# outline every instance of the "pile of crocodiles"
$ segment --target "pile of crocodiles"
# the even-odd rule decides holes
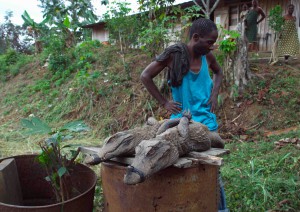
[[[224,142],[216,132],[212,132],[204,125],[200,123],[192,121],[190,114],[185,114],[182,118],[158,121],[152,117],[149,118],[144,126],[125,131],[119,132],[106,139],[103,146],[97,154],[88,155],[85,159],[85,163],[91,165],[95,165],[115,157],[124,156],[130,156],[135,155],[133,162],[127,169],[124,179],[124,183],[129,184],[136,184],[142,182],[151,175],[165,168],[174,164],[178,159],[180,157],[192,151],[206,151],[212,147],[219,148],[224,148]]]

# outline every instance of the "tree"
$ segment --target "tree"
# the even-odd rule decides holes
[[[17,25],[14,25],[11,21],[12,16],[13,18],[13,12],[11,11],[7,11],[5,16],[4,17],[4,23],[0,25],[0,49],[0,53],[4,53],[10,48],[11,48],[19,52],[28,52],[29,46],[28,42],[25,41],[20,39],[21,36],[25,35],[25,28],[21,26]]]
[[[82,25],[90,23],[95,23],[98,17],[94,13],[93,7],[90,0],[40,0],[41,4],[40,6],[43,10],[43,16],[47,18],[50,25],[55,25],[58,29],[62,29],[65,34],[67,40],[71,41],[72,37],[77,41],[83,40],[82,34],[83,36],[83,30],[81,27]]]
[[[193,1],[196,5],[200,7],[201,11],[204,13],[205,17],[206,18],[210,18],[211,13],[214,11],[218,4],[220,0],[216,0],[211,8],[211,1],[209,0],[201,0],[201,2],[203,6],[203,7],[198,4],[196,0],[193,0]]]
[[[138,37],[142,27],[144,23],[142,15],[129,15],[131,11],[129,7],[130,3],[122,2],[114,2],[108,7],[108,11],[104,15],[104,20],[106,24],[106,27],[109,31],[109,38],[112,42],[117,44],[120,48],[120,53],[122,57],[124,68],[128,75],[130,74],[126,64],[125,57],[129,48],[138,44]]]
[[[279,39],[280,33],[283,27],[284,23],[284,18],[282,17],[282,13],[283,11],[281,7],[281,6],[278,5],[276,6],[270,10],[268,21],[269,22],[269,26],[275,33],[275,40],[272,47],[272,52],[269,63],[272,65],[278,62],[277,48]]]
[[[41,39],[41,36],[45,35],[49,30],[46,24],[50,20],[47,18],[42,21],[43,22],[38,23],[33,20],[27,12],[26,9],[21,17],[24,21],[24,26],[27,27],[28,33],[34,38],[35,44],[35,49],[36,53],[38,53],[42,52],[43,47]]]
[[[170,32],[172,32],[175,25],[176,16],[172,15],[174,8],[171,7],[175,0],[138,0],[140,5],[139,10],[144,14],[148,16],[148,24],[144,26],[140,35],[140,41],[142,45],[142,49],[146,50],[148,54],[152,57],[156,55],[159,52],[169,43],[170,39]]]
[[[131,3],[121,2],[114,2],[108,7],[108,11],[104,15],[104,20],[106,24],[106,28],[109,30],[109,38],[112,42],[116,42],[120,47],[121,51],[126,51],[129,47],[137,44],[139,32],[143,23],[143,18],[139,15],[130,15],[131,10],[129,6]]]
[[[237,87],[238,91],[239,94],[243,93],[244,89],[251,77],[251,74],[249,66],[248,55],[248,42],[245,35],[244,24],[245,23],[239,23],[237,27],[237,31],[240,35],[236,40],[236,50],[233,59],[233,65],[234,83]]]

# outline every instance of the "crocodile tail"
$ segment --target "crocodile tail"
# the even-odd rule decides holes
[[[211,143],[211,147],[218,148],[224,148],[225,144],[224,140],[223,140],[217,132],[209,132],[208,135],[209,139],[210,137]]]

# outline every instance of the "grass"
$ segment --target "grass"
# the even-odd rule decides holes
[[[281,138],[289,138],[300,137],[300,130],[296,132],[280,136],[275,136],[267,141],[262,138],[256,142],[245,143],[234,142],[225,146],[231,150],[231,154],[225,157],[225,164],[222,169],[222,173],[225,183],[226,196],[229,207],[231,211],[299,211],[300,207],[300,159],[299,150],[292,145],[288,145],[280,149],[275,149],[274,141],[277,141]],[[286,199],[287,204],[279,204]]]
[[[90,55],[89,49],[79,49],[74,58],[79,60],[72,62],[72,69],[58,74],[52,74],[47,70],[37,65],[37,61],[31,64],[27,64],[28,60],[23,60],[14,67],[25,64],[25,68],[19,71],[5,67],[5,73],[12,77],[5,77],[6,82],[1,82],[0,91],[0,154],[1,158],[14,155],[40,152],[36,142],[44,138],[37,136],[24,136],[19,125],[19,120],[33,114],[43,119],[51,125],[59,126],[71,120],[83,119],[92,129],[89,133],[76,136],[72,143],[88,146],[95,146],[100,145],[105,137],[113,133],[141,125],[147,117],[154,115],[157,119],[169,117],[158,105],[144,89],[139,81],[139,76],[150,60],[139,52],[134,52],[128,56],[129,68],[125,71],[116,49],[108,47],[99,47]],[[281,149],[275,149],[274,142],[284,137],[300,137],[300,132],[290,133],[281,137],[275,136],[270,138],[260,137],[256,129],[248,135],[255,135],[251,140],[256,142],[240,142],[239,135],[235,135],[232,143],[228,143],[225,147],[231,150],[231,154],[225,157],[225,164],[222,168],[222,172],[228,205],[231,211],[300,211],[300,189],[299,180],[300,160],[299,151],[293,146],[287,146]],[[280,129],[299,125],[299,101],[300,97],[299,86],[299,74],[288,69],[281,67],[273,72],[266,67],[272,75],[254,79],[250,83],[244,95],[244,100],[254,100],[253,105],[257,104],[259,109],[252,117],[241,118],[236,121],[255,120],[251,122],[246,122],[246,126],[252,126],[264,120],[264,129],[269,130]],[[103,193],[101,187],[100,166],[93,167],[99,178],[96,189],[95,200],[95,211],[100,211],[103,206]],[[227,111],[228,120],[233,120],[239,113],[230,115]],[[228,105],[228,111],[235,111]],[[289,200],[284,204],[280,204],[283,200]],[[130,79],[128,75],[128,69],[130,73]],[[155,81],[159,83],[159,77]]]

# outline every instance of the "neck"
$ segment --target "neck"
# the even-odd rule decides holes
[[[189,59],[194,60],[195,59],[199,59],[200,55],[196,55],[193,50],[191,42],[190,41],[187,45],[187,46],[189,53],[189,54],[191,58]]]

